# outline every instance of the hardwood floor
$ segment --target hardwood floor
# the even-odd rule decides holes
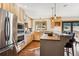
[[[32,43],[31,43],[27,46],[20,52],[19,53],[18,55],[21,56],[36,56],[40,55],[40,42],[36,41],[32,41]]]

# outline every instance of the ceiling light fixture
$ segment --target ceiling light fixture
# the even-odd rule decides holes
[[[56,19],[56,4],[55,2],[54,7],[52,7],[52,17],[54,16],[54,19]],[[53,11],[54,9],[54,12]],[[54,13],[54,15],[53,14]]]
[[[54,19],[56,19],[56,3],[54,4],[55,6],[54,5],[55,10],[54,8],[55,15],[54,13]]]

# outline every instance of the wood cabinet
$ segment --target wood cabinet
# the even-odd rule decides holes
[[[2,8],[2,3],[0,3],[0,8]]]
[[[4,3],[2,4],[3,6],[2,7],[4,10],[11,11],[10,7],[10,3]]]
[[[51,27],[52,29],[55,25],[55,22],[54,17],[51,17],[50,24],[51,22]]]
[[[28,28],[32,28],[33,21],[32,18],[29,17],[28,24]]]
[[[17,13],[18,19],[18,23],[24,23],[24,12],[21,8],[17,8]]]
[[[60,17],[56,17],[56,19],[53,18],[55,17],[51,17],[51,27],[57,26],[61,26],[62,24],[62,18]]]
[[[24,10],[21,9],[21,22],[24,22]]]
[[[24,10],[21,8],[12,3],[0,3],[0,8],[1,8],[10,12],[16,15],[18,19],[18,23],[24,23]]]
[[[57,17],[57,20],[55,20],[55,26],[61,26],[62,21],[61,17]]]
[[[55,20],[54,17],[51,17],[50,23],[51,21],[51,26],[52,30],[56,25],[58,27],[61,32],[62,30],[62,19],[59,15],[58,18],[57,16]]]
[[[3,9],[8,11],[14,14],[16,13],[16,9],[15,6],[16,8],[15,4],[11,3],[13,4],[9,3],[2,3],[2,7]]]
[[[30,34],[26,34],[25,39],[25,46],[32,42],[33,38],[33,34],[31,32]]]
[[[10,12],[11,12],[16,15],[17,11],[15,10],[17,10],[15,5],[14,4],[10,4]]]
[[[27,40],[27,44],[31,43],[33,39],[33,35],[32,34],[28,36]]]
[[[40,40],[41,32],[34,32],[33,36],[34,36],[33,40],[35,40],[39,41]]]

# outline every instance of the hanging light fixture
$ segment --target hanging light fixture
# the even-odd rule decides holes
[[[54,4],[55,6],[54,5],[55,10],[54,8],[55,15],[54,13],[54,19],[56,19],[56,3]]]
[[[54,7],[50,8],[52,9],[52,18],[53,16],[55,20],[56,18],[56,4],[55,2]],[[53,13],[54,13],[54,14],[53,15]]]
[[[54,8],[52,6],[51,10],[52,8],[52,17],[53,15],[53,10]]]

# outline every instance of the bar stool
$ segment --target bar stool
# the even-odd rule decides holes
[[[69,39],[69,43],[68,41],[64,47],[66,48],[67,57],[68,55],[69,57],[69,52],[70,54],[69,49],[70,47],[72,49],[72,53],[74,57],[74,51],[73,46],[73,42],[75,42],[74,35],[75,37],[75,33],[70,33],[71,37],[71,39]]]

